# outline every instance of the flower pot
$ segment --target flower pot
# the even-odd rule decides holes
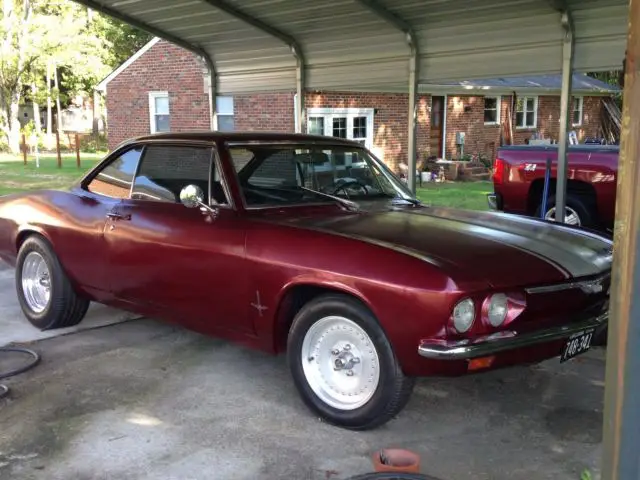
[[[373,464],[376,472],[389,472],[412,473],[418,473],[420,469],[420,458],[416,453],[403,449],[384,449],[377,452],[373,455]]]

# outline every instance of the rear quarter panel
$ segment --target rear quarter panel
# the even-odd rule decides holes
[[[291,226],[280,225],[259,221],[249,222],[247,238],[247,259],[251,269],[252,291],[259,291],[269,314],[262,317],[256,316],[255,330],[261,338],[271,338],[275,346],[277,339],[273,337],[276,326],[278,306],[289,290],[298,285],[318,286],[352,295],[366,305],[377,318],[388,337],[406,373],[410,374],[421,360],[417,353],[419,338],[445,338],[445,324],[458,293],[456,285],[436,267],[417,258],[353,239]]]

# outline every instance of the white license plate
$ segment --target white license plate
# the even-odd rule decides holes
[[[566,342],[563,348],[560,361],[562,363],[584,353],[590,349],[592,339],[595,332],[595,327],[572,335]]]

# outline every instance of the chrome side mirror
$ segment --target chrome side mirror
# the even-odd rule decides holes
[[[194,208],[200,206],[204,203],[204,194],[203,189],[196,185],[191,184],[182,188],[180,195],[180,200],[182,204],[188,208]]]

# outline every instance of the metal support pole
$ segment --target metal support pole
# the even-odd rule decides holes
[[[212,131],[218,131],[217,110],[217,74],[213,63],[209,57],[204,57],[205,63],[206,63],[209,76],[209,93],[210,127]]]
[[[640,457],[637,452],[640,441],[640,235],[640,143],[640,77],[640,0],[630,0],[621,139],[619,159],[614,241],[614,259],[607,347],[602,478],[608,480],[640,480]]]
[[[571,13],[567,6],[561,14],[561,22],[564,33],[562,52],[562,80],[560,122],[560,128],[559,132],[555,207],[556,209],[556,221],[564,223],[565,218],[566,196],[566,192],[568,169],[567,153],[568,149],[568,133],[570,117],[571,95],[573,70],[574,48],[574,25]]]
[[[296,58],[297,63],[296,72],[297,106],[296,104],[298,122],[296,126],[296,133],[304,133],[306,130],[306,123],[305,116],[306,118],[305,85],[305,77],[304,56],[297,52],[295,48],[291,47]]]
[[[416,170],[417,166],[416,149],[417,102],[418,92],[419,70],[419,47],[415,33],[410,24],[387,9],[375,0],[359,0],[363,5],[386,21],[400,30],[404,33],[406,41],[410,48],[409,69],[409,82],[408,89],[409,93],[408,118],[407,158],[408,174],[407,182],[410,190],[415,194],[416,188]]]

